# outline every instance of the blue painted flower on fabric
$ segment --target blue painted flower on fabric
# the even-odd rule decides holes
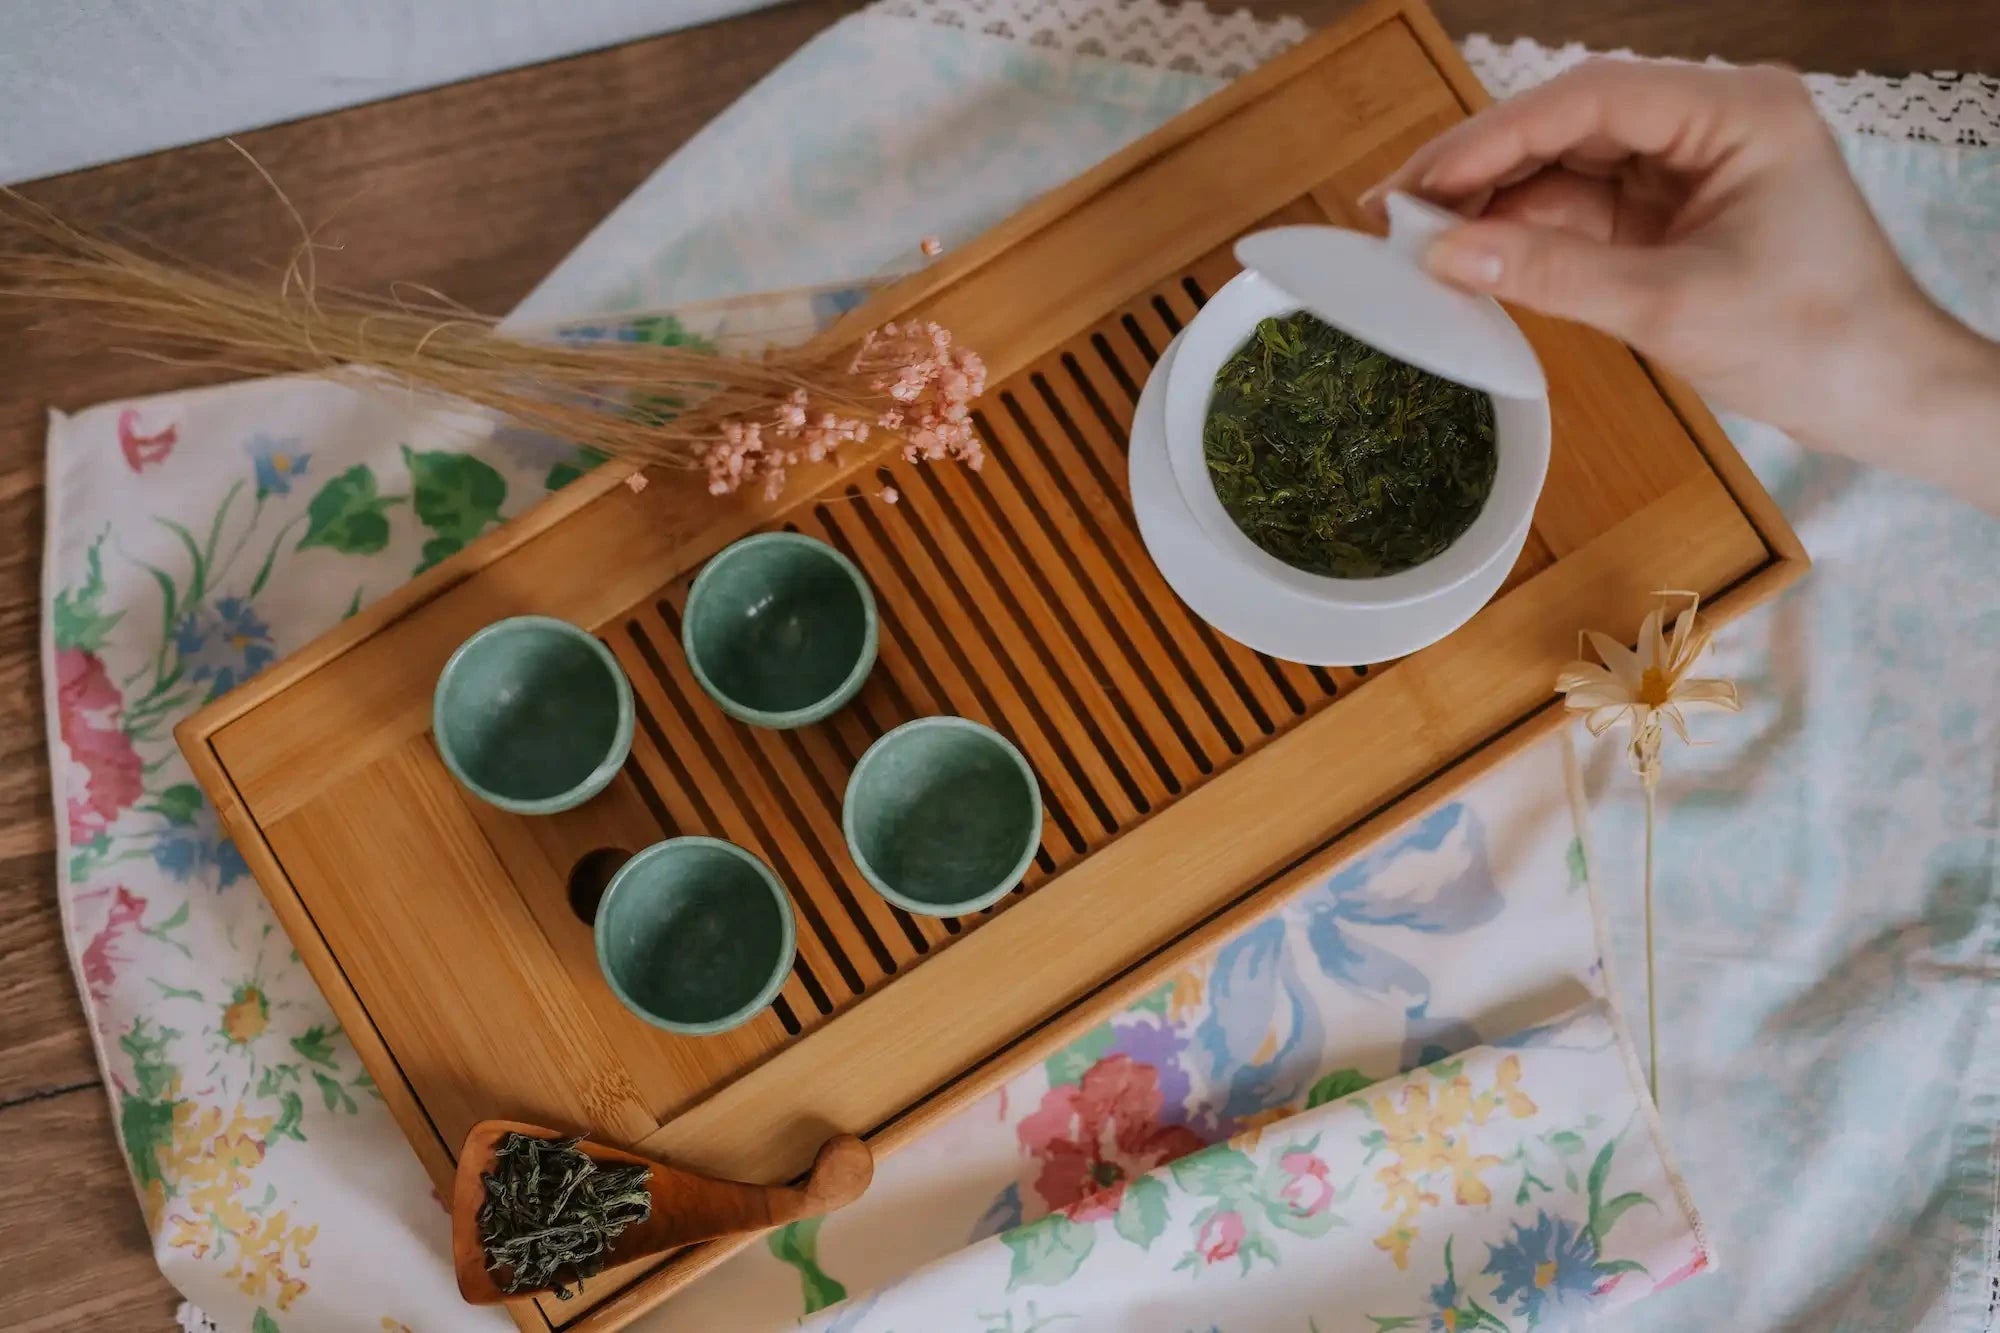
[[[247,440],[245,446],[252,458],[259,499],[272,495],[289,495],[293,478],[306,476],[311,455],[298,451],[299,440],[295,437],[275,438],[258,432]]]
[[[1318,1005],[1303,984],[1286,937],[1286,922],[1281,918],[1264,921],[1224,947],[1211,968],[1208,982],[1209,1010],[1195,1030],[1196,1045],[1207,1060],[1210,1079],[1221,1079],[1219,1106],[1212,1101],[1206,1110],[1214,1120],[1199,1127],[1208,1138],[1228,1137],[1249,1117],[1300,1100],[1320,1071],[1323,1049],[1323,1024]]]
[[[213,681],[210,698],[220,696],[271,663],[275,657],[269,626],[244,599],[226,596],[183,617],[174,631],[174,647],[191,682]]]
[[[1296,910],[1305,917],[1308,939],[1325,975],[1352,989],[1402,1007],[1409,1021],[1402,1061],[1406,1069],[1444,1058],[1479,1042],[1477,1034],[1464,1022],[1430,1014],[1430,982],[1416,965],[1375,941],[1381,929],[1403,929],[1429,934],[1459,934],[1492,920],[1504,906],[1488,861],[1484,833],[1476,817],[1464,804],[1454,803],[1433,812],[1402,837],[1335,874]]]
[[[999,1193],[974,1225],[968,1237],[967,1245],[976,1244],[988,1238],[1022,1225],[1024,1216],[1019,1182],[1009,1185]]]
[[[231,840],[222,834],[212,809],[204,801],[189,820],[170,824],[155,834],[150,853],[159,870],[180,882],[212,873],[217,888],[227,888],[247,873],[247,865]]]
[[[1501,1303],[1513,1302],[1513,1313],[1528,1318],[1532,1327],[1561,1329],[1574,1326],[1582,1318],[1594,1300],[1600,1282],[1596,1246],[1587,1229],[1543,1211],[1532,1226],[1514,1225],[1512,1238],[1506,1244],[1489,1246],[1489,1259],[1483,1273],[1498,1277],[1494,1298]]]

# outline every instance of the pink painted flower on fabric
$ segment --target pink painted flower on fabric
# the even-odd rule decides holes
[[[73,785],[66,805],[71,844],[89,843],[142,795],[142,764],[130,740],[119,725],[123,700],[97,656],[76,647],[56,651],[57,701],[60,737],[83,776],[81,792]]]
[[[1051,1087],[1039,1107],[1016,1127],[1020,1143],[1043,1164],[1034,1185],[1046,1204],[1080,1222],[1112,1217],[1118,1211],[1128,1182],[1206,1145],[1191,1129],[1158,1122],[1163,1106],[1157,1071],[1122,1054],[1098,1059],[1076,1084]]]
[[[120,938],[141,923],[148,901],[120,885],[111,888],[112,902],[102,926],[79,953],[79,970],[91,999],[101,1005],[107,1003],[119,969],[126,961],[117,948]]]
[[[149,434],[141,432],[138,411],[129,408],[120,412],[115,425],[120,447],[129,468],[136,473],[151,465],[165,460],[177,442],[177,425],[169,425]]]
[[[1242,1215],[1234,1211],[1223,1211],[1213,1215],[1201,1226],[1196,1243],[1197,1251],[1207,1263],[1214,1264],[1236,1256],[1247,1233]]]
[[[1315,1216],[1326,1211],[1334,1199],[1335,1191],[1328,1178],[1329,1166],[1314,1154],[1293,1151],[1280,1157],[1279,1166],[1287,1178],[1278,1192],[1293,1215],[1302,1218]]]

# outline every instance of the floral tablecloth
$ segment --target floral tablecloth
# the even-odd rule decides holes
[[[1527,756],[887,1164],[868,1199],[823,1224],[781,1231],[671,1302],[647,1327],[783,1327],[812,1312],[829,1327],[1467,1328],[1546,1328],[1673,1283],[1712,1262],[1613,1035],[1587,900],[1603,890],[1620,943],[1637,940],[1633,808],[1604,754],[1591,756],[1599,855],[1587,856],[1557,746]],[[166,1274],[225,1329],[499,1327],[453,1294],[442,1209],[170,744],[172,721],[577,474],[576,452],[469,417],[301,380],[270,380],[108,406],[51,422],[45,659],[69,938],[139,1195]],[[1724,666],[1751,688],[1750,716],[1670,774],[1661,897],[1662,1065],[1669,1121],[1729,1267],[1634,1312],[1660,1326],[1981,1329],[1992,1319],[1999,928],[1992,888],[1996,524],[1919,488],[1806,457],[1766,432],[1739,425],[1739,437],[1821,562],[1805,589],[1724,638]],[[623,337],[681,337],[702,327],[688,303],[747,290],[834,283],[791,304],[815,320],[853,299],[852,287],[908,263],[922,234],[960,239],[1172,115],[1301,30],[1132,5],[890,3],[830,28],[674,158],[516,313],[536,326],[587,313],[682,307],[685,321],[607,321]],[[2000,327],[1996,168],[1987,153],[1853,138],[1851,160],[1925,280],[1971,317]],[[1481,68],[1502,83],[1558,57],[1474,46]]]

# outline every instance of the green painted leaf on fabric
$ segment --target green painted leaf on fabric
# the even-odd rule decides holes
[[[678,318],[670,314],[640,316],[630,320],[628,326],[636,336],[636,340],[642,343],[660,346],[688,347],[700,351],[714,351],[714,345],[709,339],[688,331]]]
[[[171,1143],[175,1101],[152,1099],[121,1093],[119,1131],[136,1182],[142,1192],[153,1182],[165,1184],[158,1165],[158,1153]]]
[[[259,1307],[252,1318],[251,1333],[281,1333],[280,1326],[263,1307]]]
[[[1164,1017],[1169,1009],[1174,988],[1174,983],[1169,982],[1149,992],[1132,1006],[1133,1010],[1150,1012]]]
[[[462,550],[465,543],[456,537],[446,536],[439,536],[427,540],[422,548],[420,562],[413,573],[421,573]]]
[[[386,512],[392,506],[403,502],[404,497],[384,497],[379,494],[375,476],[368,466],[358,464],[326,481],[308,504],[308,527],[295,550],[324,547],[346,554],[371,555],[381,552],[389,542],[390,528]]]
[[[1044,1065],[1051,1088],[1080,1083],[1083,1076],[1102,1056],[1112,1043],[1115,1036],[1111,1025],[1107,1023],[1091,1030],[1078,1039],[1049,1057]]]
[[[257,1085],[256,1092],[259,1097],[269,1097],[277,1094],[287,1081],[297,1085],[301,1076],[299,1068],[294,1065],[285,1064],[267,1066],[264,1071]]]
[[[1587,1177],[1589,1211],[1587,1229],[1599,1253],[1604,1253],[1609,1232],[1626,1211],[1641,1204],[1657,1208],[1653,1201],[1643,1193],[1627,1192],[1608,1201],[1603,1200],[1603,1193],[1618,1140],[1614,1138],[1607,1141],[1594,1160]]]
[[[359,612],[363,603],[364,588],[357,587],[353,596],[342,617],[343,620],[350,618]]]
[[[1586,1146],[1584,1139],[1573,1131],[1563,1130],[1551,1133],[1546,1140],[1558,1153],[1566,1156],[1575,1154],[1584,1150]]]
[[[1094,1246],[1095,1228],[1075,1223],[1059,1211],[1027,1226],[1004,1233],[1003,1240],[1013,1255],[1008,1285],[1009,1292],[1024,1286],[1056,1286],[1073,1277]]]
[[[1148,1250],[1164,1231],[1168,1218],[1168,1191],[1164,1183],[1154,1176],[1146,1176],[1130,1182],[1113,1223],[1120,1236]]]
[[[99,602],[105,590],[100,549],[107,533],[99,536],[86,551],[86,577],[80,587],[58,591],[51,605],[51,628],[55,646],[59,650],[72,648],[94,653],[101,649],[109,633],[123,616],[123,610],[104,615],[99,608]]]
[[[282,1095],[280,1103],[282,1112],[270,1131],[270,1139],[289,1137],[301,1142],[307,1141],[302,1129],[303,1104],[302,1099],[296,1091],[287,1090]]]
[[[550,470],[545,480],[545,488],[551,492],[561,489],[606,461],[608,456],[599,451],[586,447],[577,447],[571,457],[555,464]]]
[[[1206,1196],[1221,1197],[1248,1188],[1256,1178],[1256,1165],[1246,1154],[1225,1144],[1219,1144],[1174,1162],[1169,1168],[1176,1185],[1185,1192]]]
[[[412,479],[414,507],[420,521],[436,535],[425,544],[419,573],[454,553],[498,520],[507,495],[506,481],[493,467],[470,455],[438,451],[418,453],[404,445],[402,453]]]
[[[140,1017],[120,1040],[120,1048],[132,1061],[134,1078],[140,1097],[158,1100],[165,1099],[180,1071],[166,1059],[166,1046],[181,1035],[180,1031],[154,1025],[149,1028],[150,1020]]]
[[[1598,1239],[1601,1248],[1605,1238],[1625,1212],[1638,1205],[1657,1207],[1647,1195],[1636,1191],[1619,1195],[1593,1211],[1591,1227]]]
[[[343,1111],[350,1114],[358,1112],[358,1105],[338,1081],[315,1069],[312,1076],[319,1088],[327,1111]]]
[[[1643,1264],[1633,1260],[1607,1260],[1598,1262],[1594,1267],[1599,1276],[1610,1276],[1630,1272],[1636,1272],[1650,1277],[1650,1273]]]
[[[823,1219],[813,1218],[787,1225],[773,1232],[767,1239],[768,1249],[778,1260],[797,1269],[801,1278],[803,1313],[810,1314],[845,1300],[847,1293],[845,1286],[827,1274],[818,1263],[817,1238]]]
[[[203,804],[203,797],[199,788],[193,783],[181,783],[167,788],[156,797],[155,808],[173,824],[184,826],[192,823]]]
[[[331,1038],[337,1033],[337,1029],[330,1030],[320,1025],[314,1025],[303,1034],[291,1040],[290,1045],[307,1061],[335,1069],[334,1052]]]
[[[1375,1081],[1356,1069],[1348,1068],[1334,1071],[1319,1079],[1310,1089],[1306,1105],[1310,1109],[1329,1103],[1371,1086]]]
[[[1566,859],[1568,874],[1568,887],[1573,891],[1581,887],[1587,882],[1588,876],[1586,857],[1581,837],[1572,838],[1567,850]]]

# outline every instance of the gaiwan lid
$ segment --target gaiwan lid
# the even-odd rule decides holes
[[[1281,227],[1244,236],[1233,249],[1239,262],[1262,275],[1317,318],[1417,368],[1500,397],[1533,399],[1546,397],[1546,376],[1527,338],[1496,301],[1458,290],[1431,276],[1420,261],[1430,239],[1461,221],[1456,216],[1399,191],[1386,197],[1390,228],[1387,238],[1331,226],[1304,225]]]

